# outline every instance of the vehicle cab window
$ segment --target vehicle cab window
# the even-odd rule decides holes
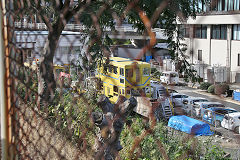
[[[143,68],[143,76],[150,76],[150,69],[148,68]]]
[[[124,69],[122,68],[120,68],[120,75],[123,76],[124,76]]]

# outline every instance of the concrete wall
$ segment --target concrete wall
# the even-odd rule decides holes
[[[139,57],[140,53],[141,53],[142,49],[138,48],[123,48],[119,47],[118,50],[118,54],[117,52],[116,56],[126,58],[134,59],[138,57],[138,59],[142,59],[142,56]]]
[[[233,82],[237,81],[235,79],[236,73],[240,73],[240,66],[236,66],[238,65],[237,60],[238,62],[238,54],[240,54],[240,41],[232,40],[231,43],[231,68],[232,74],[231,78],[232,76],[232,80]]]
[[[227,40],[218,40],[212,39],[211,42],[211,65],[226,66],[227,49]]]
[[[206,39],[199,39],[195,38],[194,40],[193,38],[193,62],[195,65],[198,61],[198,50],[202,50],[202,63],[208,64],[209,62],[209,53],[210,45],[208,40]]]

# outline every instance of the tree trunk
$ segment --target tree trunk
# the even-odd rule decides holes
[[[53,26],[53,30],[49,32],[47,41],[44,47],[43,55],[41,55],[41,60],[38,75],[38,96],[39,94],[38,103],[40,104],[41,108],[44,107],[44,108],[52,104],[53,103],[56,87],[56,82],[54,78],[54,67],[53,60],[59,39],[62,31],[64,27],[62,26],[64,25],[59,24],[58,27],[56,24],[56,29],[55,31]]]
[[[62,32],[63,31],[66,24],[70,19],[73,16],[74,12],[70,11],[63,13],[64,17],[63,19],[60,15],[60,13],[57,17],[56,21],[52,25],[50,24],[46,26],[50,27],[48,29],[49,32],[47,41],[45,45],[43,55],[40,56],[44,59],[42,59],[40,65],[39,73],[38,78],[38,97],[39,95],[38,102],[41,107],[46,107],[52,104],[54,98],[56,87],[56,83],[54,77],[53,59],[54,57],[58,42]]]

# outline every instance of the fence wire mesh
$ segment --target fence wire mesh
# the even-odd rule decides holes
[[[146,60],[150,51],[154,53],[153,48],[157,42],[162,40],[169,42],[159,25],[170,28],[174,27],[156,23],[160,20],[164,21],[165,16],[172,16],[172,22],[176,20],[175,16],[182,18],[193,14],[184,10],[183,8],[192,9],[192,1],[185,1],[190,4],[187,8],[184,1],[175,2],[167,0],[150,2],[144,1],[92,1],[58,0],[54,1],[42,0],[26,0],[16,1],[5,1],[4,16],[7,20],[4,25],[6,57],[10,62],[10,67],[5,69],[10,73],[11,86],[11,99],[8,110],[9,126],[9,137],[8,155],[13,159],[185,159],[189,157],[196,159],[200,158],[199,152],[206,151],[193,136],[180,133],[166,127],[162,119],[166,117],[167,112],[160,107],[162,103],[158,101],[152,102],[148,96],[150,88],[146,84],[150,84],[150,70],[141,68],[142,62],[132,63],[124,70],[120,66],[114,66],[111,57],[124,44],[141,46],[139,50],[132,52],[128,48],[123,47],[124,56],[133,60]],[[138,101],[148,114],[144,117],[132,112]],[[171,113],[175,111],[179,114],[184,113],[174,108],[171,99],[168,108]],[[121,84],[131,84],[135,87],[125,86]],[[161,33],[161,38],[156,38],[157,33]],[[129,98],[133,95],[138,95],[138,98]],[[116,59],[115,61],[127,61],[124,59]],[[178,43],[171,47],[180,47]],[[163,101],[170,99],[167,95]],[[173,36],[169,30],[168,36]],[[179,57],[184,56],[179,51]],[[109,77],[119,81],[109,80]],[[103,79],[100,75],[107,75]],[[151,13],[151,17],[146,16]],[[127,78],[131,79],[127,83]]]

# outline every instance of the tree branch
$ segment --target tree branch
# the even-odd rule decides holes
[[[40,15],[41,18],[49,30],[51,30],[52,29],[51,22],[50,22],[48,17],[46,17],[44,13],[44,9],[42,8],[40,4],[36,5],[36,8],[33,3],[31,3],[31,7],[34,11],[35,9],[35,12],[39,15]]]

